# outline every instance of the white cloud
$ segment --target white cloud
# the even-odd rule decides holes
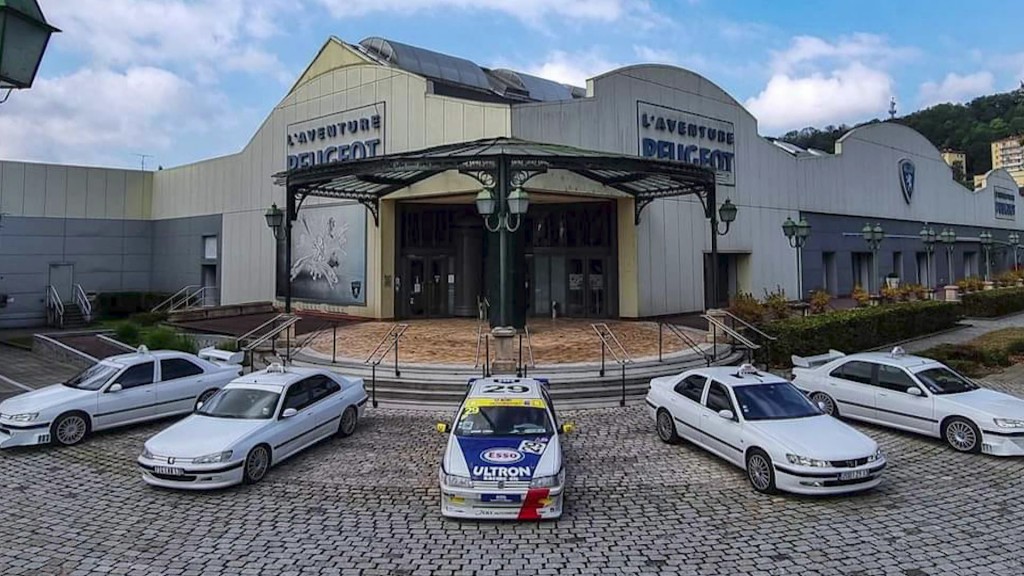
[[[604,22],[614,22],[633,14],[649,13],[650,7],[647,0],[444,0],[354,0],[343,2],[336,0],[317,0],[337,18],[349,18],[375,12],[392,12],[404,14],[451,9],[501,12],[532,24],[539,24],[547,17],[555,17]]]
[[[950,73],[939,83],[932,81],[921,84],[919,92],[919,98],[922,108],[946,102],[962,102],[976,96],[992,93],[994,89],[994,77],[992,73],[987,71],[982,71],[972,74],[962,75]]]
[[[892,92],[893,79],[887,74],[855,62],[846,67],[827,73],[816,73],[804,76],[774,74],[760,94],[747,100],[745,105],[758,120],[762,130],[784,130],[831,124],[851,123],[869,116],[884,114]]]
[[[228,108],[225,98],[206,93],[187,80],[169,71],[152,67],[133,67],[121,73],[103,69],[84,68],[66,76],[38,79],[29,92],[13,94],[0,115],[0,158],[84,164],[128,165],[127,150],[157,154],[189,136],[227,128]]]
[[[884,37],[872,34],[858,33],[853,35],[843,36],[834,42],[811,36],[798,36],[793,38],[789,47],[782,51],[773,51],[771,65],[772,70],[777,73],[787,74],[810,71],[817,71],[822,64],[837,63],[848,63],[854,61],[875,61],[882,60],[888,65],[913,58],[918,53],[914,48],[894,47]]]
[[[543,62],[525,67],[523,71],[538,76],[566,84],[582,87],[586,85],[586,80],[590,78],[621,66],[621,64],[608,60],[595,51],[589,51],[570,53],[562,51],[553,51],[547,55]]]

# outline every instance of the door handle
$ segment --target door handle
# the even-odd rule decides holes
[[[883,397],[887,397],[888,395],[887,393],[883,392],[878,392],[878,395]]]

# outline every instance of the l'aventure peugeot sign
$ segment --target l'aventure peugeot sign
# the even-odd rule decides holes
[[[286,130],[287,148],[287,170],[373,157],[385,154],[385,102],[379,102],[374,104],[347,110],[318,118],[288,125]]]

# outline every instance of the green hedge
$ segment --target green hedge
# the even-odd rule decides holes
[[[956,303],[933,301],[919,301],[902,304],[843,310],[826,314],[791,318],[770,323],[765,328],[767,333],[777,337],[778,341],[771,343],[769,363],[778,366],[790,366],[790,356],[794,354],[804,356],[824,353],[833,348],[848,353],[862,351],[895,342],[948,329],[954,326],[962,316],[961,306]]]
[[[1024,311],[1024,288],[1001,288],[964,294],[961,299],[964,309],[964,315],[970,317],[997,317],[1017,312]]]
[[[119,318],[142,312],[148,312],[155,306],[167,298],[168,294],[149,292],[117,292],[113,293],[100,293],[97,297],[97,302],[100,314],[104,317],[111,318]]]

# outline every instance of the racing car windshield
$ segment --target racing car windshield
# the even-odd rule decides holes
[[[222,390],[207,401],[196,413],[203,415],[220,418],[247,419],[268,419],[273,416],[279,400],[280,394],[264,390],[241,388],[232,388]]]
[[[958,374],[947,368],[943,367],[934,367],[916,373],[917,377],[928,389],[931,393],[939,395],[959,393],[966,392],[978,389],[978,386]]]
[[[483,436],[524,436],[549,435],[553,434],[552,424],[546,409],[540,406],[476,405],[467,405],[460,415],[455,431],[456,436],[478,437]]]
[[[733,387],[735,395],[745,419],[751,421],[801,418],[821,415],[823,413],[813,405],[804,394],[791,384],[787,382],[776,382],[763,384],[738,386]]]
[[[101,389],[120,369],[114,366],[102,363],[98,363],[79,373],[63,383],[66,386],[77,389],[93,391]]]

